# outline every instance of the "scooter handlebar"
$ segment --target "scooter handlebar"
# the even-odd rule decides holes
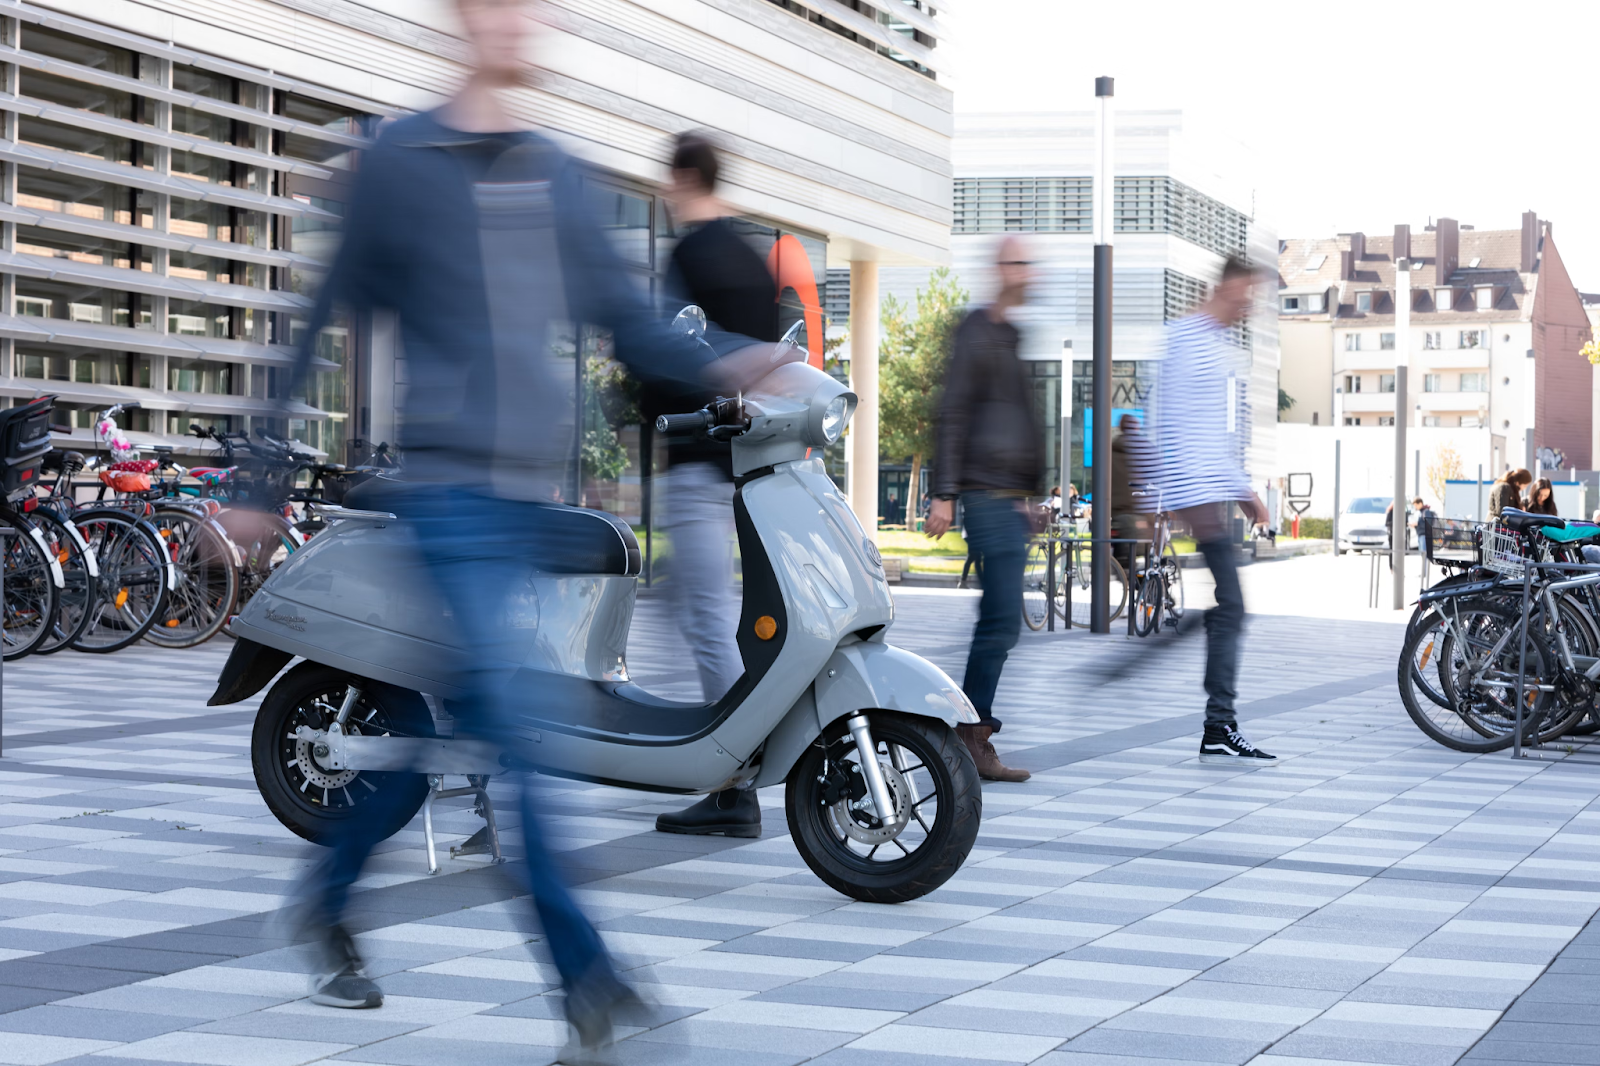
[[[713,423],[713,415],[707,409],[683,414],[665,414],[658,417],[654,426],[658,432],[671,435],[692,433],[708,429]]]

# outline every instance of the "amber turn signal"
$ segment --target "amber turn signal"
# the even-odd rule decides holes
[[[771,640],[777,632],[777,623],[771,615],[763,615],[756,620],[753,627],[755,635],[762,640]]]

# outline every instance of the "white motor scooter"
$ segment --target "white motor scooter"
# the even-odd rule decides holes
[[[780,365],[742,397],[658,421],[663,432],[696,431],[731,440],[736,481],[735,518],[742,560],[743,602],[737,637],[746,673],[725,697],[711,704],[661,700],[630,683],[625,656],[641,557],[629,526],[598,509],[552,508],[592,549],[565,573],[533,572],[511,597],[507,624],[526,637],[510,683],[539,692],[513,742],[503,749],[449,735],[459,656],[446,612],[422,581],[395,578],[417,573],[416,550],[407,528],[377,494],[403,500],[403,485],[382,478],[351,490],[347,507],[320,507],[330,526],[278,567],[231,627],[238,639],[210,704],[236,703],[266,686],[295,656],[305,659],[280,677],[258,711],[252,749],[256,779],[271,810],[293,831],[317,841],[336,820],[363,817],[378,789],[407,790],[387,834],[399,830],[422,806],[432,865],[431,805],[436,797],[472,793],[489,823],[478,837],[499,858],[486,784],[492,774],[518,768],[641,790],[685,794],[785,782],[791,839],[811,869],[834,889],[866,902],[905,902],[935,889],[959,868],[976,840],[981,814],[980,782],[972,758],[952,727],[979,719],[960,687],[932,663],[885,642],[894,612],[879,553],[823,467],[822,450],[841,435],[857,401],[838,381],[803,362]],[[468,788],[442,790],[446,774],[469,774]]]

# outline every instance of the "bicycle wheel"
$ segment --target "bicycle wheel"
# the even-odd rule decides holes
[[[1165,608],[1166,594],[1164,575],[1160,567],[1146,569],[1135,581],[1132,607],[1136,634],[1141,637],[1148,636],[1159,628]]]
[[[1049,613],[1048,588],[1049,552],[1046,544],[1036,542],[1030,545],[1026,558],[1023,579],[1022,613],[1025,624],[1032,630],[1037,631],[1044,628]]]
[[[3,623],[0,627],[4,661],[11,661],[31,653],[48,638],[57,612],[59,597],[54,560],[39,529],[24,517],[6,509],[0,511],[0,521],[11,528],[11,534],[4,538],[4,584]]]
[[[1182,575],[1183,569],[1174,546],[1169,539],[1164,548],[1161,560],[1167,599],[1165,613],[1167,626],[1176,626],[1183,615],[1185,606]]]
[[[153,526],[117,508],[96,508],[75,513],[74,520],[95,556],[101,574],[87,626],[71,646],[83,652],[104,653],[120,650],[138,641],[154,625],[169,588],[169,561],[162,550],[160,539]]]
[[[1092,586],[1092,551],[1086,546],[1074,554],[1071,570],[1075,571],[1071,605],[1072,625],[1079,628],[1090,627]],[[1120,562],[1108,554],[1107,560],[1110,568],[1109,587],[1110,619],[1114,621],[1122,616],[1128,600],[1128,578]]]
[[[1407,638],[1397,668],[1400,693],[1409,716],[1426,736],[1453,750],[1478,753],[1501,750],[1515,741],[1516,699],[1514,689],[1519,669],[1519,614],[1485,601],[1455,606],[1449,615],[1437,611],[1423,618]],[[1555,655],[1536,626],[1528,636],[1525,665],[1524,730],[1528,731],[1548,713],[1555,693],[1537,687],[1555,685]],[[1431,670],[1439,677],[1440,687],[1449,697],[1453,706],[1443,709],[1419,693],[1413,677]]]
[[[155,625],[145,635],[145,639],[160,646],[178,648],[199,645],[219,632],[235,610],[240,585],[234,549],[221,529],[208,519],[183,507],[160,507],[152,519],[177,576],[174,587],[169,592]]]
[[[70,646],[83,632],[89,621],[91,607],[97,594],[98,576],[97,560],[76,526],[51,510],[42,508],[30,513],[63,571],[63,586],[59,589],[57,610],[47,638],[34,650],[34,654],[50,654]]]
[[[221,511],[216,519],[231,542],[239,548],[242,558],[236,610],[241,610],[277,567],[304,543],[304,539],[287,521],[275,514],[238,507],[228,507]]]

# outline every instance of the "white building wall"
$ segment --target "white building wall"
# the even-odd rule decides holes
[[[575,154],[634,179],[663,181],[670,135],[693,128],[711,129],[729,150],[727,199],[736,207],[827,236],[835,266],[857,258],[904,264],[945,262],[949,252],[952,95],[943,85],[760,0],[547,0],[544,9],[550,27],[538,42],[539,84],[511,93],[513,109],[561,139]],[[398,110],[424,109],[440,102],[463,76],[467,48],[456,36],[452,0],[386,0],[381,4],[331,0],[42,0],[38,5],[354,94]]]

